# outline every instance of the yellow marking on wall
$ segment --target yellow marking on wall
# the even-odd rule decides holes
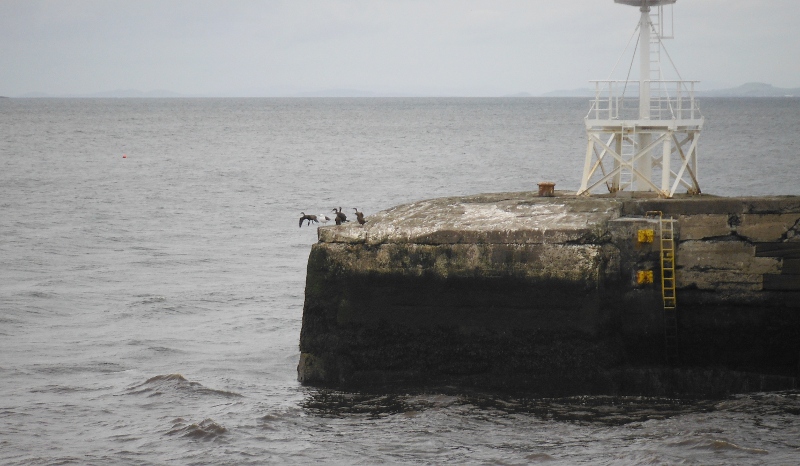
[[[637,284],[641,285],[646,284],[652,284],[654,281],[654,275],[652,270],[641,270],[643,271],[638,271],[636,276],[637,280]]]
[[[639,229],[637,235],[637,239],[639,243],[654,243],[654,229]]]

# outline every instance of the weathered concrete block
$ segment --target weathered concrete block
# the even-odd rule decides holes
[[[763,197],[746,197],[737,199],[744,205],[743,213],[758,214],[772,214],[795,213],[800,213],[800,197],[796,196],[765,196]]]
[[[752,292],[762,290],[763,274],[750,274],[727,270],[704,271],[690,270],[681,270],[677,275],[677,286],[679,289],[692,287],[700,290],[720,292]]]
[[[685,241],[680,244],[676,253],[677,277],[677,287],[682,288],[694,287],[701,290],[728,291],[758,291],[762,289],[763,274],[780,272],[780,262],[777,258],[765,257],[755,257],[755,246],[749,243],[740,241]]]
[[[800,242],[790,241],[781,242],[755,243],[755,255],[758,257],[795,258],[800,258]]]
[[[680,240],[699,240],[730,235],[732,231],[735,231],[735,226],[733,227],[729,224],[730,216],[727,214],[697,214],[693,215],[680,215],[677,217],[680,227]]]
[[[797,292],[800,291],[800,275],[778,275],[768,274],[764,276],[764,289],[768,290],[785,291],[793,291]]]
[[[800,275],[800,258],[796,259],[782,259],[781,273],[789,275]]]
[[[720,197],[704,195],[699,196],[677,197],[673,199],[643,199],[625,200],[621,214],[625,216],[637,215],[642,217],[648,211],[661,211],[665,216],[694,215],[721,214],[737,214],[744,211],[744,206],[741,199]]]
[[[741,214],[741,223],[737,229],[737,233],[742,236],[753,242],[776,242],[787,239],[787,234],[793,226],[800,222],[800,213],[792,213],[788,214]]]
[[[746,274],[780,273],[780,262],[777,258],[763,257],[755,257],[756,246],[749,243],[740,241],[686,241],[680,243],[676,255],[676,265],[685,273],[690,271],[707,273],[712,281],[711,276],[716,272],[732,272]]]
[[[613,242],[617,245],[629,244],[634,248],[643,252],[657,252],[659,249],[659,223],[658,219],[639,217],[634,218],[624,217],[609,221],[608,226]],[[643,229],[653,230],[655,236],[652,242],[648,243],[638,242],[638,232]]]
[[[327,268],[345,274],[391,274],[447,278],[456,277],[512,276],[534,279],[554,279],[574,282],[580,290],[585,286],[597,286],[604,271],[600,264],[608,259],[601,245],[524,244],[475,244],[431,245],[407,243],[392,243],[375,246],[334,243],[323,243],[312,246],[316,249],[324,249]]]

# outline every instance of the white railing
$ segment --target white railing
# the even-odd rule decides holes
[[[702,118],[695,96],[695,81],[662,80],[644,82],[650,86],[650,101],[649,120],[661,121],[668,120],[696,120]],[[586,118],[590,120],[640,120],[639,91],[639,81],[602,80],[602,81],[589,81],[595,84],[595,97],[591,102],[591,106]]]

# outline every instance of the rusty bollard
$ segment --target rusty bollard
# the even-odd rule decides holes
[[[554,191],[555,183],[551,182],[542,182],[537,184],[539,188],[538,195],[541,197],[554,197]]]

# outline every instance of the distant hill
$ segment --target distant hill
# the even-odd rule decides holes
[[[540,95],[546,97],[594,97],[594,90],[589,88],[578,88],[580,89],[562,90],[557,90],[548,92]]]
[[[351,89],[328,89],[319,91],[305,92],[296,94],[297,97],[375,97],[375,93]]]
[[[56,97],[54,96],[46,93],[40,92],[30,92],[18,96],[16,97],[23,98],[39,98]]]
[[[697,90],[696,95],[700,97],[773,97],[800,96],[800,88],[780,88],[764,83],[751,82],[753,83],[747,83],[735,88],[701,91]],[[594,90],[589,88],[581,88],[569,90],[557,90],[545,93],[540,95],[546,97],[594,97]]]
[[[187,97],[181,94],[165,90],[153,90],[146,92],[133,89],[118,89],[116,90],[84,94],[51,94],[40,92],[31,92],[18,96],[24,98],[158,98]]]
[[[165,90],[152,90],[147,92],[131,89],[120,89],[111,91],[95,93],[87,95],[85,97],[114,98],[155,98],[178,97],[182,97],[181,94]]]

